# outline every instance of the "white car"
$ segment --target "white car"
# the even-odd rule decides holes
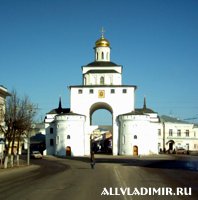
[[[185,149],[180,147],[181,148],[179,148],[176,150],[176,154],[188,154],[188,151]]]
[[[43,157],[41,153],[38,151],[32,151],[31,156],[31,158],[41,159]]]

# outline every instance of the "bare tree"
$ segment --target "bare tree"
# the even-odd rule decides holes
[[[18,151],[14,153],[18,153],[19,149],[19,145],[22,140],[26,134],[30,131],[33,121],[37,111],[37,105],[31,103],[30,99],[26,96],[22,98],[18,97],[17,93],[14,89],[11,93],[11,96],[7,99],[6,104],[5,121],[5,125],[4,127],[0,126],[1,131],[3,131],[5,137],[6,145],[6,154],[12,153],[13,155],[14,151]]]

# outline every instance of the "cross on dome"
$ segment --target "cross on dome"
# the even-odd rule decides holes
[[[103,27],[102,26],[101,33],[101,38],[96,41],[95,43],[96,47],[110,47],[110,44],[108,40],[104,38],[104,35],[105,31]]]
[[[101,32],[101,37],[104,38],[104,35],[105,31],[104,27],[102,27]]]

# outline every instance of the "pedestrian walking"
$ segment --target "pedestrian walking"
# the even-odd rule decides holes
[[[90,162],[91,165],[91,168],[94,169],[95,163],[94,151],[92,151],[91,154],[90,160],[91,164]]]

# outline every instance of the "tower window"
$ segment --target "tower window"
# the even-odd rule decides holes
[[[127,89],[123,89],[122,91],[123,93],[127,93]]]
[[[89,91],[90,94],[93,94],[94,92],[93,88],[92,90],[91,88]]]
[[[134,135],[134,139],[137,139],[137,135]]]
[[[67,135],[67,139],[70,139],[71,138],[70,135]]]
[[[82,89],[79,89],[78,92],[78,94],[82,94],[83,93]]]
[[[50,128],[50,134],[53,134],[53,128]]]
[[[111,89],[111,93],[114,94],[115,93],[115,89]]]
[[[54,146],[54,140],[52,139],[50,139],[50,146]]]
[[[101,55],[103,61],[104,58],[104,54],[103,51]]]
[[[102,77],[104,76],[100,77],[100,85],[104,85],[104,77]]]

